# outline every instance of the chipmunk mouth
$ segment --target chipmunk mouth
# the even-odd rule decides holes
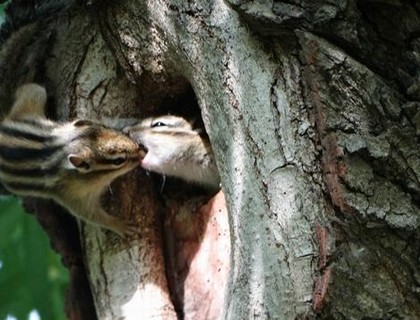
[[[142,161],[146,156],[148,152],[148,148],[144,145],[140,143],[139,142],[140,152],[140,161]]]

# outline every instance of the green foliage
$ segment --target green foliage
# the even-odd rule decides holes
[[[10,1],[9,1],[5,2],[6,3],[0,5],[0,24],[3,23],[4,19],[4,9],[6,6]]]
[[[63,305],[63,295],[68,279],[67,273],[61,264],[57,255],[51,250],[47,237],[33,216],[25,213],[18,200],[12,197],[0,197],[0,320],[6,319],[7,315],[12,315],[18,319],[27,319],[29,312],[35,309],[39,312],[41,319],[65,319]]]
[[[3,23],[4,19],[4,13],[5,15],[4,10],[5,5],[3,4],[1,5],[0,6],[0,25]]]
[[[5,14],[4,10],[11,1],[12,0],[8,0],[8,1],[3,2],[5,3],[0,4],[0,25],[2,24],[4,20],[4,16]]]

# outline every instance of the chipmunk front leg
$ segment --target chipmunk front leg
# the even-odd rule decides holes
[[[81,208],[77,211],[73,210],[78,217],[82,220],[102,227],[110,230],[117,234],[121,237],[132,237],[137,233],[138,229],[134,222],[129,221],[121,218],[113,216],[107,213],[99,204],[85,208]]]
[[[65,196],[64,196],[56,200],[70,211],[73,215],[86,222],[97,225],[110,230],[122,237],[128,236],[131,237],[137,233],[138,229],[134,222],[123,219],[120,217],[113,216],[107,213],[101,206],[100,199],[101,192],[95,193],[94,192],[81,195],[73,194],[70,198]]]
[[[132,237],[136,235],[138,230],[138,226],[134,222],[123,219],[110,215],[102,208],[99,208],[94,211],[92,215],[91,215],[93,220],[89,222],[95,223],[112,231],[117,234],[121,237]]]

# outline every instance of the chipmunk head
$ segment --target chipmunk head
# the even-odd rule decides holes
[[[204,185],[218,186],[219,180],[216,166],[214,160],[212,149],[207,137],[201,135],[200,130],[194,130],[191,124],[181,117],[168,115],[160,117],[145,119],[135,126],[127,128],[124,130],[146,150],[146,155],[141,161],[141,165],[144,169],[156,172],[162,174],[177,177],[192,182]]]
[[[141,154],[141,150],[138,144],[120,132],[113,130],[87,120],[76,120],[71,124],[77,135],[69,143],[69,152],[67,159],[70,167],[82,173],[97,172],[103,174],[107,171],[117,171],[119,175],[129,171],[138,165]]]
[[[184,157],[189,156],[185,153],[190,149],[192,139],[200,140],[199,133],[193,130],[191,124],[184,119],[176,116],[167,115],[155,118],[148,118],[142,121],[139,125],[132,127],[127,130],[131,138],[135,139],[138,143],[144,147],[147,153],[145,157],[141,160],[142,167],[148,170],[157,172],[163,174],[170,174],[173,170],[173,168],[180,165],[183,160],[188,160]]]

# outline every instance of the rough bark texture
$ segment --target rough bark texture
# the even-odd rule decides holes
[[[85,251],[86,264],[97,313],[98,319],[136,318],[140,312],[144,318],[175,317],[166,282],[161,239],[158,229],[160,225],[156,199],[151,184],[145,176],[141,174],[123,178],[112,186],[106,200],[110,212],[135,219],[139,226],[139,236],[137,240],[127,241],[88,225],[82,228],[82,244]],[[73,8],[58,21],[58,31],[53,51],[54,59],[48,63],[48,78],[58,86],[54,88],[59,105],[69,106],[67,110],[59,109],[63,117],[79,117],[93,119],[104,117],[140,117],[143,111],[137,108],[136,87],[124,76],[102,37],[97,24],[82,8]]]
[[[166,207],[161,204],[159,192],[154,192],[149,179],[140,171],[116,182],[106,200],[111,212],[136,219],[139,225],[139,237],[130,241],[122,241],[93,227],[82,227],[82,242],[98,319],[174,318],[197,319],[284,319],[307,318],[332,319],[416,319],[420,317],[419,271],[420,173],[419,137],[420,131],[420,5],[415,1],[310,1],[230,1],[122,0],[113,2],[90,1],[72,5],[52,20],[55,35],[50,54],[45,60],[48,88],[54,97],[58,118],[140,117],[168,112],[192,115],[197,101],[216,156],[227,207],[226,212],[220,193],[203,208],[200,218],[191,213],[202,201],[200,197],[188,196],[189,188],[177,183],[164,193]],[[200,273],[204,265],[222,266],[219,279],[215,276],[213,289],[200,284],[214,269]],[[208,240],[218,249],[207,256],[201,250]],[[198,236],[193,238],[190,231],[179,232],[179,225],[196,228]],[[179,186],[182,195],[173,200],[170,193]],[[218,263],[225,255],[227,263]]]

